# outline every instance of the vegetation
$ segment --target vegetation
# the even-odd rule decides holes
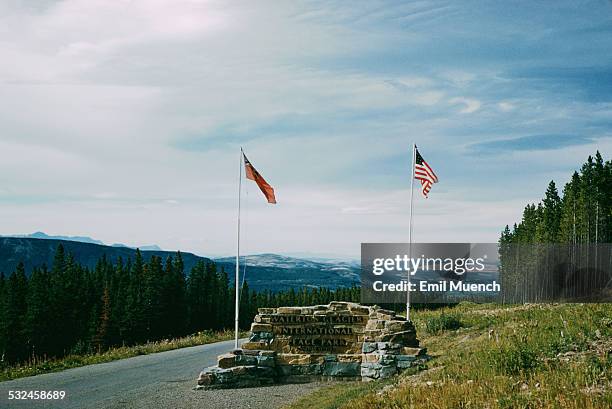
[[[391,408],[612,408],[612,304],[551,304],[503,306],[489,304],[481,305],[463,303],[456,306],[434,311],[421,310],[414,312],[414,319],[423,345],[427,346],[434,359],[429,362],[427,370],[415,374],[404,374],[397,377],[392,385],[378,382],[354,389],[353,385],[343,384],[327,387],[301,399],[291,408],[352,408],[356,409]],[[428,330],[431,322],[446,322],[442,315],[456,317],[463,325],[457,329]]]
[[[80,266],[59,244],[52,267],[35,268],[28,279],[22,262],[9,277],[0,276],[0,369],[20,363],[30,366],[39,362],[54,362],[62,357],[93,354],[99,359],[108,348],[154,343],[160,340],[179,338],[206,330],[219,331],[234,327],[234,291],[225,270],[217,270],[216,264],[199,261],[186,276],[180,252],[164,260],[154,255],[147,263],[137,251],[134,260],[120,260],[114,266],[103,257],[93,270]],[[285,305],[302,305],[328,302],[333,299],[358,301],[359,289],[355,287],[332,291],[324,288],[293,290],[274,293],[270,291],[259,292],[251,291],[245,281],[241,291],[241,328],[248,328],[258,308]]]
[[[612,408],[612,304],[525,304],[504,306],[466,303],[434,310],[416,309],[413,316],[423,346],[426,346],[433,357],[428,370],[415,374],[405,373],[395,380],[395,384],[377,383],[368,386],[334,385],[299,400],[292,408]],[[555,280],[575,286],[575,276],[550,277],[551,270],[541,267],[551,250],[533,244],[555,244],[560,254],[572,254],[569,264],[579,265],[581,244],[612,243],[612,161],[605,162],[598,151],[594,158],[590,157],[578,172],[575,172],[560,197],[554,181],[551,181],[541,203],[526,205],[521,222],[511,228],[507,225],[500,236],[501,275],[502,287],[518,290],[518,295],[528,295],[527,299],[545,299],[560,294],[542,292],[545,283],[546,289],[557,289]],[[597,274],[588,278],[597,289],[603,286]],[[609,273],[609,264],[599,264],[598,253],[588,255]],[[520,299],[517,294],[503,294],[505,302]],[[541,294],[530,294],[529,291],[538,290]],[[583,275],[591,271],[578,271]]]
[[[445,313],[441,313],[441,314],[429,317],[425,322],[425,326],[428,332],[434,334],[438,334],[446,330],[456,330],[462,326],[459,316],[456,314]]]
[[[574,172],[570,180],[564,187],[562,196],[559,196],[555,182],[551,180],[541,202],[537,204],[528,204],[524,209],[521,222],[515,224],[511,230],[507,224],[501,235],[501,243],[612,243],[612,161],[604,161],[598,150],[594,158],[590,156],[582,166],[579,172]]]
[[[605,162],[598,151],[593,159],[590,155],[579,171],[575,172],[563,190],[563,196],[559,196],[555,182],[551,181],[540,204],[528,204],[524,210],[522,220],[511,229],[507,225],[500,236],[500,274],[502,289],[502,301],[506,303],[529,302],[547,302],[563,300],[580,301],[610,300],[610,295],[605,288],[610,279],[612,230],[612,161]]]
[[[216,332],[212,331],[206,331],[180,338],[167,340],[166,339],[133,346],[126,346],[111,348],[103,352],[92,354],[83,354],[79,355],[73,354],[57,359],[42,359],[34,357],[26,362],[12,366],[4,367],[0,373],[0,381],[58,371],[81,366],[106,362],[175,349],[200,345],[233,339],[234,331],[225,330]],[[239,336],[244,337],[248,334],[243,331]]]

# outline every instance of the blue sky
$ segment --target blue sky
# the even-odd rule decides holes
[[[357,256],[360,242],[400,242],[407,241],[410,147],[414,141],[440,178],[427,200],[416,195],[414,239],[422,242],[496,241],[500,228],[519,219],[524,204],[539,200],[551,178],[563,185],[576,167],[598,148],[608,159],[612,144],[612,7],[610,1],[578,2],[403,2],[391,1],[225,2],[186,0],[163,1],[43,0],[36,2],[11,1],[0,4],[0,130],[0,234],[24,233],[42,230],[50,234],[89,235],[109,243],[150,244],[202,254],[230,254],[235,250],[236,183],[239,146],[243,146],[252,162],[277,190],[278,206],[268,206],[252,183],[245,188],[244,245],[246,252],[308,252]]]

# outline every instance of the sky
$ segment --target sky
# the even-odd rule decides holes
[[[90,236],[108,243],[147,244],[204,255],[230,255],[236,252],[237,188],[240,146],[276,191],[278,205],[269,205],[251,180],[242,185],[242,253],[306,253],[358,257],[361,242],[408,242],[411,148],[413,142],[440,178],[426,200],[415,187],[414,242],[496,242],[503,227],[519,220],[525,203],[540,201],[550,179],[561,187],[588,156],[598,150],[609,160],[612,144],[612,1],[531,2],[427,1],[324,1],[74,0],[0,1],[0,235],[45,232],[49,234]]]

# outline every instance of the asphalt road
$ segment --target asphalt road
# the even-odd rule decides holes
[[[216,364],[216,357],[233,349],[233,340],[217,343],[140,356],[112,362],[70,369],[60,372],[40,375],[0,383],[0,408],[145,408],[149,409],[158,408],[269,408],[278,407],[317,387],[317,384],[295,385],[282,385],[263,388],[211,391],[195,390],[197,376],[203,368]],[[15,391],[66,391],[64,400],[8,400],[10,390]]]

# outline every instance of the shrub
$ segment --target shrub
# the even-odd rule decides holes
[[[538,360],[538,355],[535,350],[531,348],[528,344],[519,343],[511,346],[505,347],[491,351],[489,357],[490,362],[495,369],[500,373],[506,375],[516,375],[529,372],[534,370],[541,364]]]
[[[431,317],[426,320],[425,323],[427,331],[432,334],[438,334],[446,330],[455,330],[463,326],[462,322],[457,314],[441,313],[440,315]]]

